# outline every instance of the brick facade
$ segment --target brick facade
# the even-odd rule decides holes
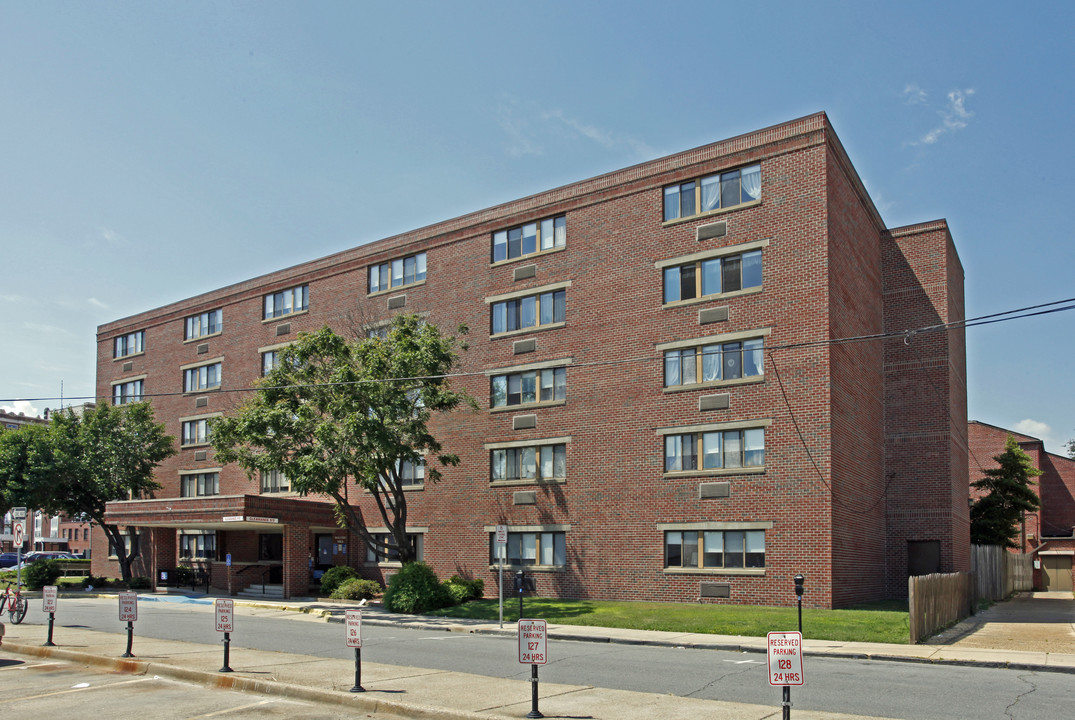
[[[806,605],[829,608],[906,593],[908,541],[940,542],[942,571],[965,570],[968,565],[965,354],[962,329],[885,339],[880,336],[963,319],[962,270],[945,222],[887,230],[824,114],[818,114],[531,196],[270,274],[103,325],[98,332],[98,395],[110,397],[115,382],[141,379],[169,433],[180,436],[182,420],[231,411],[260,374],[262,351],[327,324],[342,332],[404,311],[421,313],[446,331],[464,322],[471,330],[459,385],[474,395],[482,409],[435,420],[435,433],[462,463],[444,470],[444,481],[408,491],[409,520],[423,536],[424,557],[443,577],[454,573],[482,577],[493,594],[497,576],[490,562],[490,527],[505,523],[519,533],[563,532],[564,561],[534,566],[539,593],[564,597],[792,604],[794,574],[807,576]],[[760,376],[664,388],[663,354],[671,348],[764,337],[764,371]],[[665,472],[666,437],[764,428],[764,463],[760,467]],[[663,219],[664,187],[760,164],[761,198],[681,219]],[[716,257],[733,258],[761,251],[762,285],[665,303],[661,273]],[[716,533],[733,545],[739,532],[764,533],[764,568],[665,567],[665,532]],[[491,482],[490,444],[554,441],[566,446],[566,477],[553,482]],[[566,400],[490,410],[490,376],[542,362],[566,367]],[[491,303],[527,291],[566,293],[564,320],[515,332],[491,333]],[[218,467],[206,446],[191,445],[160,467],[161,497],[178,498],[181,473],[218,471],[221,495],[259,495],[260,484],[235,467]],[[566,220],[566,243],[525,257],[490,262],[493,234],[558,215]],[[297,591],[317,550],[316,530],[294,532],[287,516],[262,532],[285,533],[284,585]],[[428,276],[400,289],[368,293],[369,266],[425,252]],[[304,284],[309,286],[309,311],[263,322],[263,295]],[[223,376],[220,390],[183,394],[183,367],[220,360]],[[366,563],[365,548],[336,530],[333,562],[346,562],[381,580],[393,567]],[[184,342],[185,317],[221,308],[223,329],[207,337]],[[113,359],[113,338],[144,330],[144,353]],[[260,531],[217,530],[217,552],[249,539]],[[197,527],[178,516],[163,521],[178,529]],[[359,497],[367,518],[377,514]]]

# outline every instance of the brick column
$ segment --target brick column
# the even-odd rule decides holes
[[[289,524],[284,527],[283,540],[283,589],[285,598],[307,595],[310,578],[309,560],[311,552],[310,546],[311,540],[309,524]]]
[[[142,530],[143,541],[148,547],[143,546],[142,551],[149,571],[152,584],[156,587],[160,579],[160,573],[162,569],[170,571],[169,584],[175,584],[174,573],[177,562],[177,531],[173,528],[149,528]]]

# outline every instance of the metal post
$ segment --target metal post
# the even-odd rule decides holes
[[[55,643],[53,641],[54,617],[54,613],[50,612],[49,615],[48,633],[47,640],[42,646],[51,647],[55,646]]]
[[[365,690],[361,684],[361,648],[357,647],[355,649],[355,680],[354,685],[351,689],[350,692],[354,693],[365,692]]]
[[[538,709],[538,664],[532,664],[532,674],[531,678],[532,690],[532,704],[531,711],[524,717],[529,718],[544,718],[543,714]]]
[[[499,627],[503,629],[503,602],[504,598],[503,593],[503,579],[504,557],[505,553],[503,547],[499,547]]]
[[[128,658],[135,657],[132,652],[133,644],[133,622],[128,620],[127,627],[127,635],[128,635],[126,652],[121,657]]]
[[[782,720],[791,720],[791,691],[790,686],[786,685],[783,688],[783,701]]]
[[[798,630],[801,636],[803,630],[802,615],[802,597],[801,594],[798,598]]]
[[[234,672],[230,667],[230,633],[225,631],[223,640],[224,646],[224,658],[223,667],[218,671],[222,673]]]
[[[519,588],[519,619],[523,619],[523,601],[524,583],[520,581]]]

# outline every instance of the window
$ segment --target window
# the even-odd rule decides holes
[[[222,309],[217,309],[186,318],[184,339],[189,340],[221,332],[222,328]]]
[[[125,533],[123,537],[125,552],[128,557],[130,556],[132,548],[132,541],[130,536]],[[117,547],[109,535],[108,537],[109,547],[109,557],[114,558],[118,557]]]
[[[526,328],[565,322],[566,294],[565,289],[493,303],[491,307],[492,334],[504,333]]]
[[[519,481],[552,481],[566,479],[566,444],[552,444],[548,445],[513,447],[490,450],[490,476],[492,482]]]
[[[753,428],[669,435],[665,435],[665,472],[673,472],[699,470],[765,467],[765,428]]]
[[[191,497],[219,495],[219,472],[204,472],[202,473],[185,474],[180,476],[181,484],[181,497]]]
[[[490,407],[495,408],[566,400],[566,368],[560,367],[491,376]]]
[[[510,565],[535,565],[555,567],[565,567],[566,563],[565,532],[512,532],[508,532],[505,562]],[[495,533],[489,533],[490,563],[495,565],[499,560]]]
[[[221,385],[221,374],[222,362],[218,362],[184,370],[184,392],[192,392],[215,389],[219,389]]]
[[[399,557],[394,536],[390,533],[370,533],[375,540],[388,546],[387,552],[387,556],[383,558],[379,558],[372,548],[367,547],[367,562],[371,563],[384,562],[398,562]],[[407,533],[407,538],[411,540],[414,544],[417,560],[423,560],[424,554],[424,535],[421,533]]]
[[[492,240],[492,262],[497,262],[566,246],[566,216],[562,215],[494,233]]]
[[[762,376],[764,372],[763,363],[763,340],[759,339],[720,343],[666,351],[664,355],[664,387],[670,387]]]
[[[367,328],[366,333],[367,338],[370,339],[377,338],[383,340],[387,339],[389,329],[389,325],[381,325],[379,326]]]
[[[668,303],[732,292],[749,288],[760,287],[762,283],[762,258],[760,249],[740,254],[713,258],[676,266],[663,268],[664,286],[664,302]]]
[[[700,179],[664,187],[663,217],[665,221],[688,217],[759,200],[761,191],[760,165],[753,165],[739,169],[707,176]]]
[[[120,405],[128,403],[141,401],[144,390],[144,381],[140,379],[117,383],[113,387],[113,405]]]
[[[712,531],[708,530],[684,530],[680,531],[665,531],[665,568],[709,568],[713,569],[734,568],[765,568],[765,530]]]
[[[426,280],[426,253],[422,252],[377,265],[369,266],[369,293],[373,293],[420,282]]]
[[[262,376],[267,375],[270,371],[276,367],[279,362],[280,356],[280,351],[276,350],[271,351],[262,352]]]
[[[309,289],[307,285],[301,285],[264,296],[264,319],[270,319],[308,310]]]
[[[214,531],[204,533],[184,532],[179,533],[179,556],[183,559],[214,559],[216,554],[216,536]]]
[[[208,424],[207,419],[199,419],[195,420],[182,421],[182,428],[181,445],[185,446],[206,444],[209,440]]]
[[[262,471],[260,477],[261,493],[265,494],[290,492],[290,485],[288,480],[284,473],[278,470],[274,470],[268,472]]]
[[[425,471],[424,460],[417,463],[407,460],[396,460],[396,469],[400,479],[401,487],[407,487],[420,486],[424,485]]]
[[[131,333],[114,338],[114,358],[119,358],[144,352],[144,330]]]

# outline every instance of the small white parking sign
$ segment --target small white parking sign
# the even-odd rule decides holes
[[[360,610],[347,610],[345,618],[346,647],[362,648],[361,625],[361,616],[362,614]]]
[[[229,599],[217,599],[215,602],[216,626],[216,631],[228,633],[234,632],[234,601]]]
[[[119,593],[119,620],[122,622],[132,622],[137,621],[137,594],[132,591],[124,591]]]
[[[42,589],[42,611],[45,613],[55,613],[57,610],[57,606],[58,590],[57,586],[44,586]]]
[[[775,686],[804,685],[802,657],[802,635],[796,631],[787,632],[771,632],[767,634],[769,684]]]
[[[545,620],[520,619],[518,625],[519,663],[537,665],[547,663],[547,625]]]

